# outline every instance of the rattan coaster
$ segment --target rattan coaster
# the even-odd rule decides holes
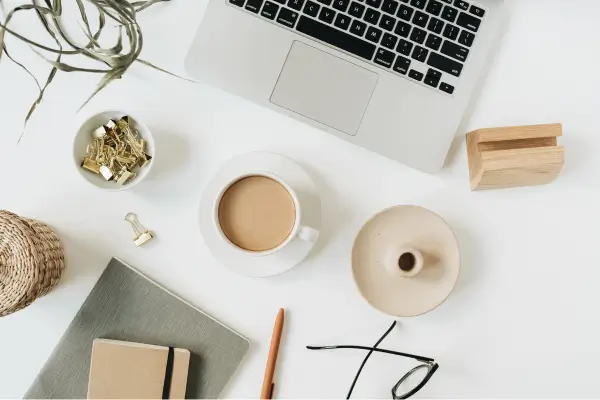
[[[46,225],[38,221],[21,217],[8,211],[0,210],[0,316],[6,316],[27,306],[37,298],[42,296],[49,292],[58,282],[65,265],[63,248],[57,235]]]

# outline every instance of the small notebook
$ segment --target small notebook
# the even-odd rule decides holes
[[[172,349],[168,347],[104,339],[96,339],[93,343],[91,364],[87,399],[162,399],[165,392],[169,399],[184,399],[185,395],[190,355],[190,351],[183,349]]]
[[[186,394],[186,398],[217,398],[236,370],[249,350],[248,340],[155,283],[134,269],[116,259],[112,259],[26,394],[24,398],[86,398],[87,394],[93,340],[101,338],[188,349],[191,353]]]

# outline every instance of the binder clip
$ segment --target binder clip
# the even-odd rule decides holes
[[[153,234],[139,223],[137,215],[134,213],[129,213],[125,215],[125,220],[129,222],[133,228],[134,234],[134,242],[138,248],[154,238]]]

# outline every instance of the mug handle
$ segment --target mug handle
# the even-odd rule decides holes
[[[313,228],[306,226],[300,226],[297,236],[302,240],[311,243],[315,243],[317,240],[319,235],[319,231]]]

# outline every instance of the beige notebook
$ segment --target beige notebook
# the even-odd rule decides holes
[[[87,399],[162,399],[167,371],[169,348],[167,347],[104,339],[96,339],[93,343]],[[190,352],[184,349],[174,349],[173,354],[171,381],[169,395],[170,399],[185,399]]]

